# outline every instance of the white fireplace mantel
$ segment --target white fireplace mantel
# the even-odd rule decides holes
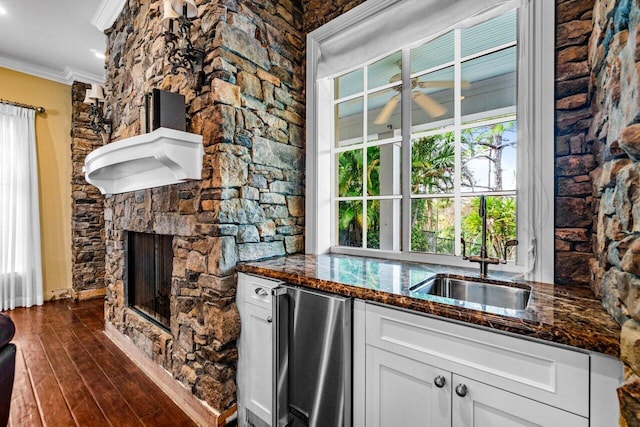
[[[95,186],[104,194],[115,194],[178,183],[190,180],[201,180],[202,164],[204,151],[202,143],[202,136],[167,128],[160,128],[151,132],[111,143],[97,149],[86,156],[83,169],[86,181]]]

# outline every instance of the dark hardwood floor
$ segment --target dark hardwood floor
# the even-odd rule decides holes
[[[13,341],[17,346],[16,372],[11,406],[9,427],[34,426],[191,426],[195,424],[155,384],[104,335],[103,300],[97,299],[78,303],[68,300],[46,303],[42,307],[21,308],[6,312],[16,323],[16,334]]]

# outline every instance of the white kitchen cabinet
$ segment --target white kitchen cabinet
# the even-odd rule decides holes
[[[420,425],[441,426],[451,425],[451,373],[406,357],[371,346],[367,346],[366,353],[366,381],[369,386],[366,390],[366,426],[371,427],[402,426],[416,426]]]
[[[533,426],[552,427],[558,426],[589,427],[588,419],[488,385],[406,357],[370,346],[366,347],[366,427],[400,426],[467,427],[529,427]]]
[[[241,331],[238,347],[239,354],[237,378],[238,392],[238,418],[240,426],[253,426],[257,427],[270,426],[272,422],[273,389],[273,361],[272,344],[273,330],[272,297],[271,290],[281,283],[259,277],[238,273],[238,287],[236,300],[241,320]]]
[[[534,400],[512,393],[457,375],[453,375],[452,427],[528,427],[538,426],[549,427],[564,426],[579,427],[589,427],[589,419],[538,402]],[[434,426],[439,424],[429,424]]]
[[[621,383],[622,369],[619,360],[608,356],[551,344],[464,323],[446,320],[385,305],[356,300],[353,307],[353,426],[358,427],[416,426],[493,427],[529,426],[608,427],[617,424],[617,409],[616,388]],[[271,425],[273,418],[272,409],[274,401],[273,378],[276,367],[273,361],[273,292],[282,282],[240,273],[238,277],[237,303],[241,318],[241,332],[238,344],[239,356],[237,377],[239,426],[263,427]],[[455,388],[465,385],[465,390]]]
[[[243,384],[242,390],[249,393],[244,400],[246,408],[263,420],[271,420],[272,392],[272,355],[270,350],[272,345],[272,332],[270,319],[272,311],[250,304],[246,304],[243,316],[242,332],[245,336],[248,351],[242,350],[245,354],[246,368]]]
[[[617,407],[598,407],[604,396],[615,395],[615,378],[605,383],[607,387],[590,394],[590,354],[503,334],[376,304],[357,301],[354,307],[354,356],[361,359],[354,359],[354,426],[371,427],[395,425],[410,426],[460,427],[541,426],[603,427],[616,418]],[[619,374],[620,362],[609,357],[607,363],[613,374]],[[439,376],[446,377],[446,387],[434,387],[434,379]],[[457,389],[461,384],[467,389]]]

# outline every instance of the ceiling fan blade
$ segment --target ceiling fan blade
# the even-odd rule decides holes
[[[387,123],[391,117],[399,101],[399,94],[392,97],[382,109],[374,121],[374,124],[381,125]]]
[[[419,85],[422,88],[454,88],[454,80],[442,80],[440,81],[428,81],[420,82]],[[461,89],[467,89],[471,87],[471,83],[465,80],[461,80]]]
[[[447,112],[447,109],[427,95],[419,91],[415,91],[413,94],[413,100],[428,114],[433,118],[439,117],[443,115]]]

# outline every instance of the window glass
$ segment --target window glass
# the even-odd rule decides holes
[[[359,69],[339,77],[335,79],[335,99],[339,99],[342,98],[359,93],[363,91],[363,69]]]
[[[367,131],[368,139],[374,141],[395,137],[394,130],[401,130],[401,96],[402,86],[397,86],[391,88],[369,94],[367,98]]]
[[[454,202],[453,198],[421,198],[412,200],[411,225],[411,251],[424,252],[439,254],[454,254],[455,242],[455,225]]]
[[[479,126],[462,130],[462,192],[478,192],[516,190],[516,164],[517,130],[515,121],[505,122]]]
[[[338,147],[362,142],[363,128],[363,98],[359,97],[348,101],[342,102],[336,105],[335,114],[335,140]]]
[[[362,219],[363,221],[362,205],[362,201],[340,201],[338,204],[338,237],[339,245],[353,247],[362,247],[362,240],[363,236],[362,229]]]
[[[515,41],[517,34],[517,15],[515,9],[502,15],[468,28],[461,30],[461,52],[463,58],[493,48]]]
[[[461,71],[463,81],[468,82],[468,87],[462,90],[462,117],[491,110],[508,107],[514,107],[516,103],[516,48],[513,47],[479,57],[462,63]]]
[[[516,198],[512,196],[490,196],[486,198],[487,242],[488,256],[493,257],[503,258],[507,242],[516,238]],[[462,235],[466,243],[466,255],[480,255],[482,222],[479,212],[479,197],[462,197]],[[507,253],[507,260],[515,260],[515,254],[513,247],[509,247]]]
[[[362,176],[363,153],[362,149],[356,149],[358,150],[347,151],[337,154],[338,181],[337,192],[339,197],[345,197],[362,196]]]
[[[367,202],[367,248],[374,249],[380,249],[380,214],[381,208],[380,204],[385,201],[377,200],[371,200]]]
[[[371,196],[382,196],[399,195],[401,190],[401,143],[391,143],[377,146],[372,146],[367,149],[367,193]]]
[[[423,75],[414,79],[414,88],[412,92],[412,123],[413,127],[436,122],[441,123],[447,120],[451,121],[454,116],[454,67],[448,67],[443,69]]]
[[[400,199],[376,199],[367,201],[367,243],[366,247],[370,249],[393,250],[399,250],[400,234],[399,222],[397,227],[394,226],[395,218],[401,218],[401,203]]]
[[[454,191],[455,144],[453,131],[442,134],[424,136],[412,139],[412,161],[411,166],[412,194],[427,194],[450,193]]]
[[[454,32],[451,31],[418,47],[411,50],[411,73],[414,74],[422,71],[431,69],[450,62],[454,61],[454,49],[452,48],[454,44]]]
[[[367,78],[368,80],[367,89],[371,89],[392,83],[401,81],[402,53],[398,51],[372,64],[367,67]]]

